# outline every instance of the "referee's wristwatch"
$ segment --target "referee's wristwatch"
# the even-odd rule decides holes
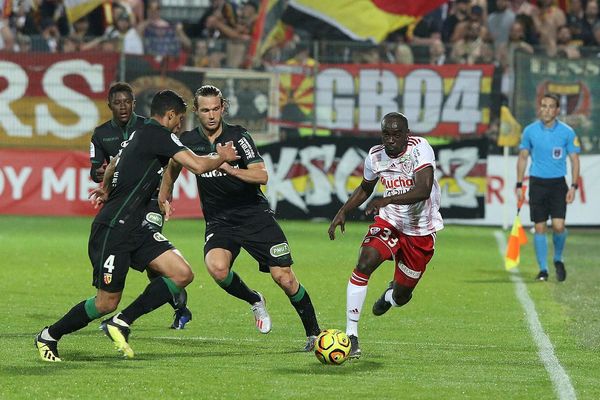
[[[578,184],[576,183],[572,183],[571,185],[571,189],[572,187],[573,189],[578,190]]]

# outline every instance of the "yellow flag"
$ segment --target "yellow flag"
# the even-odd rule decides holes
[[[501,109],[500,122],[500,126],[498,140],[497,145],[500,146],[510,146],[508,147],[516,146],[519,144],[522,127],[519,123],[514,117],[507,106],[502,106]]]

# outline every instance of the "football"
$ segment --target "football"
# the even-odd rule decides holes
[[[351,347],[350,341],[347,335],[339,329],[328,329],[320,333],[316,340],[314,349],[316,357],[318,358],[321,363],[338,365],[344,363],[348,357]]]

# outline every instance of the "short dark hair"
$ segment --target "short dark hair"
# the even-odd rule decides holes
[[[382,132],[387,130],[391,127],[395,130],[398,129],[402,132],[409,132],[408,120],[404,114],[397,112],[390,112],[384,116],[381,122],[381,128]],[[396,127],[391,126],[396,123]]]
[[[184,100],[179,94],[172,90],[162,90],[155,94],[152,100],[150,109],[151,113],[151,116],[157,116],[161,117],[165,115],[168,111],[173,110],[178,114],[183,114],[186,112],[187,106],[186,102]]]
[[[560,107],[560,98],[557,94],[553,93],[546,93],[542,96],[542,100],[544,98],[549,98],[554,100],[556,104],[556,107]]]
[[[111,83],[108,94],[108,101],[110,102],[115,94],[119,92],[123,92],[128,93],[132,100],[136,99],[135,98],[132,87],[127,83],[125,82],[116,82],[112,84]]]

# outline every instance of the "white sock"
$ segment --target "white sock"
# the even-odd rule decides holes
[[[347,320],[346,331],[347,335],[353,335],[358,337],[358,323],[363,306],[366,297],[368,285],[368,277],[362,274],[358,275],[354,270],[348,283],[347,290]]]
[[[389,289],[385,294],[385,300],[389,302],[392,306],[397,307],[398,305],[394,300],[392,295],[393,291],[393,289]]]
[[[46,328],[42,331],[41,336],[41,338],[45,340],[57,341],[49,334],[48,328]]]
[[[117,323],[117,324],[122,326],[125,327],[129,327],[129,324],[128,324],[124,321],[119,318],[119,316],[122,314],[120,313],[119,313],[113,317],[113,322]]]

